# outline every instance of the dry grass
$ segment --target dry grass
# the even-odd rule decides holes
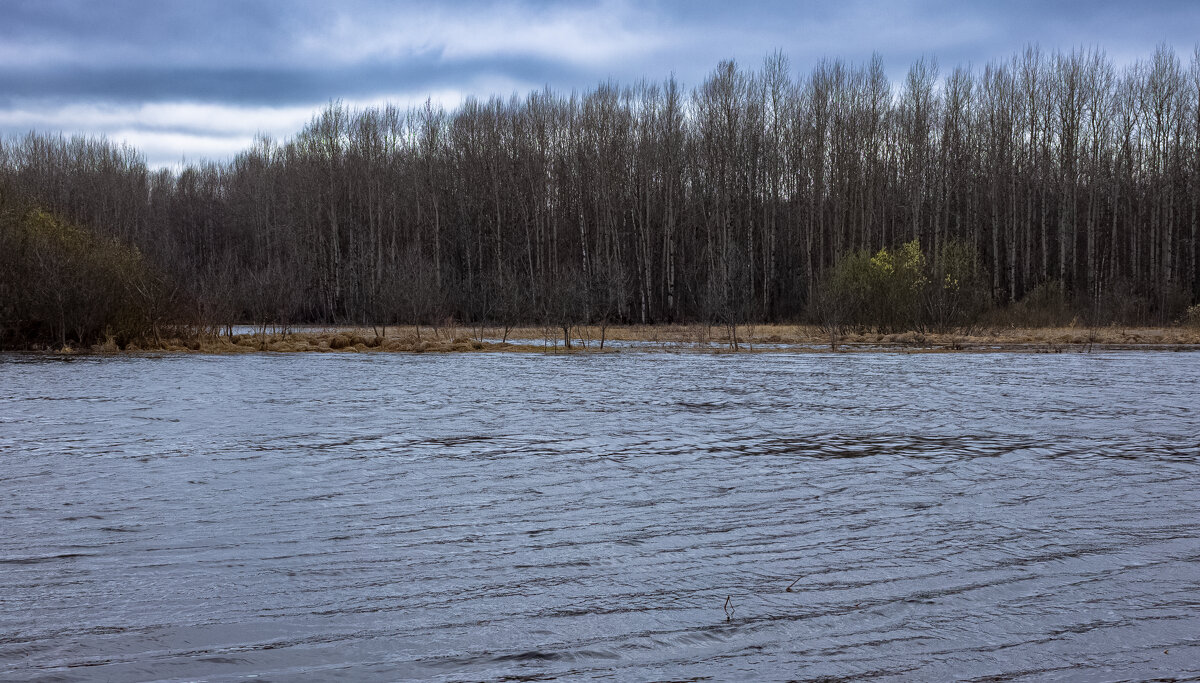
[[[1112,346],[1165,345],[1200,345],[1200,329],[1187,327],[1133,328],[1113,326],[1097,328],[1065,327],[982,329],[964,333],[932,333],[913,331],[891,334],[871,332],[843,334],[837,344],[852,347],[978,347],[1038,345],[1050,344]],[[607,341],[651,343],[665,347],[728,346],[728,331],[718,326],[693,325],[633,325],[607,328]],[[830,338],[815,325],[760,324],[738,328],[739,344],[749,350],[763,345],[778,346],[827,346]],[[561,345],[560,333],[537,327],[513,328],[508,337],[516,339],[554,339]],[[573,329],[573,339],[592,339],[590,346],[595,346],[600,336],[598,328]]]
[[[507,342],[502,342],[503,330],[458,328],[434,330],[426,328],[388,327],[386,338],[360,328],[337,328],[326,331],[283,334],[222,336],[188,340],[164,339],[161,346],[128,345],[124,351],[193,352],[223,354],[273,352],[359,352],[455,353],[470,352],[564,352],[560,330],[540,327],[522,327],[509,330]],[[935,334],[912,331],[890,335],[871,332],[843,334],[838,338],[838,351],[902,350],[907,351],[1019,351],[1042,352],[1129,349],[1200,349],[1200,329],[1192,327],[1138,328],[1115,327],[1093,328],[1069,327],[1028,328],[1009,327],[958,333]],[[613,344],[626,350],[632,341],[639,350],[682,350],[728,352],[730,348],[727,328],[693,324],[689,325],[641,325],[613,326],[604,330],[606,352],[615,350]],[[747,352],[829,350],[829,336],[813,325],[761,324],[738,329],[740,351]],[[573,353],[599,353],[601,329],[594,327],[581,327],[572,329]],[[117,353],[116,344],[108,343],[91,348],[96,353]]]

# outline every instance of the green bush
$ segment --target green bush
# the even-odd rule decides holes
[[[962,328],[971,326],[990,305],[987,275],[973,246],[964,242],[952,241],[944,243],[933,262],[922,251],[919,241],[911,240],[894,249],[882,249],[875,253],[857,251],[846,255],[830,270],[819,284],[810,314],[826,328],[872,329],[885,334],[913,330]]]
[[[940,332],[956,329],[967,329],[974,325],[991,304],[987,272],[982,266],[977,250],[969,243],[957,240],[950,240],[943,243],[938,251],[936,265],[925,289],[924,323],[933,330]]]
[[[87,346],[111,340],[122,346],[132,341],[158,338],[158,325],[166,319],[166,284],[149,268],[138,251],[111,240],[101,238],[37,208],[31,208],[7,196],[0,196],[0,311],[0,346],[54,345],[64,347],[74,344]]]
[[[921,294],[926,283],[924,258],[917,241],[911,241],[894,250],[884,248],[873,254],[863,250],[853,252],[845,256],[828,272],[818,288],[814,315],[825,324],[854,329],[872,328],[887,333],[913,328],[920,315],[922,301]]]

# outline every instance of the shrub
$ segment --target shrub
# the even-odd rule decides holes
[[[1021,301],[1016,304],[1014,312],[1025,325],[1039,327],[1058,326],[1065,325],[1073,316],[1061,282],[1052,280],[1038,285],[1031,289]]]
[[[937,254],[936,265],[925,289],[924,304],[924,318],[927,325],[935,331],[970,328],[991,305],[987,273],[980,262],[977,250],[969,243],[957,240],[950,240],[943,243]]]
[[[0,345],[54,344],[63,348],[70,341],[85,347],[100,344],[110,337],[121,347],[135,340],[161,345],[159,327],[167,322],[169,298],[165,281],[146,264],[140,252],[111,239],[105,239],[36,208],[21,205],[0,194],[0,309]]]
[[[1185,314],[1182,319],[1182,324],[1189,327],[1196,328],[1200,328],[1200,303],[1189,306],[1186,310]]]
[[[893,250],[885,248],[873,254],[866,251],[856,251],[845,256],[834,266],[819,285],[814,300],[814,317],[826,327],[832,324],[861,330],[871,328],[887,333],[913,329],[921,324],[923,296],[928,281],[926,260],[917,241],[913,240]]]

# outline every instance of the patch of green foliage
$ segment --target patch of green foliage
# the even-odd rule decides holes
[[[883,248],[874,253],[862,250],[848,254],[829,270],[819,286],[814,302],[813,316],[825,326],[892,333],[910,330],[942,330],[969,327],[990,304],[986,274],[972,245],[955,241],[945,242],[931,260],[923,251],[918,240],[912,240],[893,249]]]
[[[167,309],[168,290],[163,279],[152,270],[137,250],[74,225],[14,197],[0,187],[0,347],[55,347],[86,346],[109,341],[122,346],[133,341],[156,338]]]

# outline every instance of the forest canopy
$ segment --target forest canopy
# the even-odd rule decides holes
[[[102,139],[33,133],[0,143],[0,237],[6,261],[0,287],[0,332],[7,344],[33,340],[92,343],[107,336],[146,337],[166,323],[202,331],[232,322],[423,323],[441,320],[548,323],[790,320],[839,321],[880,329],[969,325],[996,307],[1037,317],[1086,315],[1096,321],[1170,323],[1200,296],[1200,47],[1185,60],[1164,45],[1146,60],[1118,68],[1099,49],[1049,53],[1033,47],[980,68],[941,69],[932,58],[913,63],[902,83],[891,83],[878,56],[863,65],[828,59],[799,76],[781,53],[768,56],[756,70],[725,61],[692,90],[677,82],[604,83],[586,92],[535,91],[522,96],[471,98],[449,111],[437,106],[350,108],[334,101],[290,140],[261,139],[229,162],[195,162],[177,170],[151,170],[138,150]]]

